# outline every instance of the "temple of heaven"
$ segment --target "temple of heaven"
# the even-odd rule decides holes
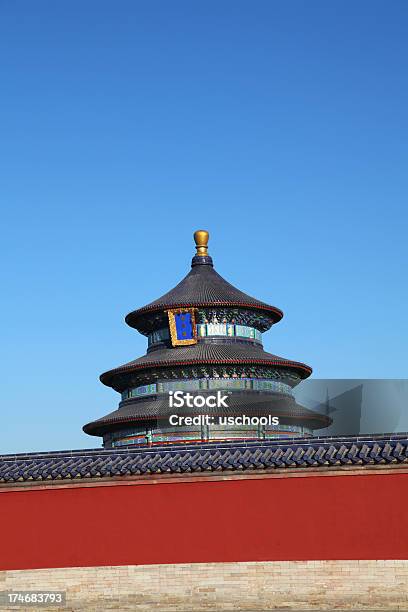
[[[178,285],[156,300],[128,314],[125,322],[147,337],[148,347],[145,355],[100,375],[101,382],[122,394],[117,410],[82,427],[87,434],[103,437],[104,448],[160,444],[249,440],[313,435],[314,431],[327,427],[332,421],[327,415],[312,411],[296,403],[292,389],[311,374],[311,368],[303,363],[286,359],[264,351],[261,336],[283,317],[282,311],[244,293],[229,283],[214,270],[212,258],[208,254],[208,231],[200,230],[195,232],[196,253],[192,260],[190,271]]]

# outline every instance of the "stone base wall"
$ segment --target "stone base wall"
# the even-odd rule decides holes
[[[20,570],[0,571],[0,591],[21,590],[64,590],[67,594],[67,605],[63,608],[48,608],[74,611],[130,610],[172,612],[244,610],[248,611],[281,609],[298,610],[354,609],[363,610],[408,610],[408,560],[353,561],[293,561],[185,564]]]

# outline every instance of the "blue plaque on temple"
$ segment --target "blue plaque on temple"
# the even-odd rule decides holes
[[[168,311],[169,325],[171,340],[173,346],[186,345],[197,343],[197,333],[195,315],[195,309],[175,309]]]
[[[175,319],[177,338],[179,340],[185,340],[194,338],[193,333],[191,315],[189,312],[183,312],[181,313],[175,314]]]

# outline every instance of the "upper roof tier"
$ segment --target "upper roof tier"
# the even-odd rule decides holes
[[[267,304],[242,292],[227,281],[214,270],[212,258],[208,255],[207,248],[209,233],[203,230],[197,230],[194,235],[197,253],[192,260],[192,269],[178,285],[159,298],[145,306],[129,313],[125,319],[126,323],[144,334],[148,333],[152,327],[145,321],[149,314],[172,308],[193,307],[207,307],[248,308],[252,310],[261,311],[270,321],[269,327],[282,319],[283,313],[279,308]]]

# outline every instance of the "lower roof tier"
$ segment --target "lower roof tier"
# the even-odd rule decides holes
[[[137,359],[102,374],[100,380],[106,385],[111,387],[120,392],[126,387],[125,380],[128,375],[142,371],[146,373],[146,380],[149,380],[149,373],[153,373],[156,369],[170,368],[179,366],[212,365],[263,366],[277,367],[292,372],[298,380],[306,379],[312,372],[312,368],[301,362],[286,359],[267,352],[260,345],[245,343],[209,343],[198,340],[197,344],[188,347],[162,348],[152,351]],[[150,379],[155,380],[157,375]]]
[[[326,415],[312,411],[296,403],[292,396],[272,392],[270,393],[251,391],[238,391],[228,393],[228,407],[212,407],[198,408],[193,406],[182,411],[169,407],[169,398],[167,394],[159,394],[155,397],[141,398],[130,398],[121,402],[118,409],[99,419],[87,424],[82,428],[86,434],[100,436],[109,431],[145,422],[150,422],[152,427],[158,426],[159,421],[161,427],[169,425],[169,416],[176,413],[191,416],[203,414],[211,416],[240,416],[244,414],[248,416],[265,416],[272,415],[278,417],[280,423],[301,425],[313,429],[322,429],[331,424],[331,418]],[[211,393],[201,391],[200,395],[205,396]]]

